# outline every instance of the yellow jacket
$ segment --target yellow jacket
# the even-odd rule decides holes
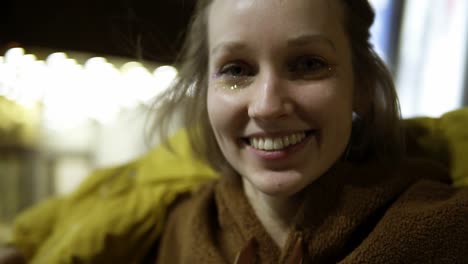
[[[50,199],[22,213],[15,221],[11,242],[25,254],[31,263],[140,263],[150,248],[160,235],[164,225],[168,207],[180,194],[192,191],[202,183],[217,177],[215,173],[204,164],[193,158],[188,147],[188,140],[184,131],[179,131],[171,140],[174,153],[161,145],[143,157],[133,162],[117,167],[98,170],[91,174],[78,189],[66,197]],[[468,108],[447,113],[440,118],[420,118],[405,120],[405,125],[408,130],[408,155],[424,156],[444,163],[450,170],[455,186],[468,186]]]

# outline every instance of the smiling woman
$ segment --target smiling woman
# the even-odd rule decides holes
[[[177,80],[158,99],[157,131],[175,152],[184,146],[179,157],[171,156],[161,148],[141,160],[122,167],[97,172],[70,199],[50,201],[19,219],[15,233],[27,257],[32,257],[38,263],[108,263],[141,263],[144,254],[151,263],[460,263],[468,259],[468,189],[453,187],[447,168],[433,159],[411,158],[403,152],[402,129],[395,90],[391,76],[369,43],[369,30],[375,15],[366,0],[199,0],[184,48],[179,58]],[[451,153],[460,157],[462,143],[433,137],[439,132],[438,124],[426,120],[426,130],[413,124],[417,145],[441,155],[444,162]],[[178,134],[169,141],[167,130],[173,120],[181,114],[190,144]],[[215,177],[190,159],[185,160],[188,151],[210,166]],[[452,152],[426,146],[427,138],[450,145]],[[462,124],[466,113],[448,115],[453,123]],[[36,226],[38,237],[47,237],[47,244],[28,235]],[[445,134],[463,141],[458,131]],[[53,225],[36,225],[35,217]],[[52,235],[37,227],[46,226]],[[72,204],[81,210],[71,211]]]
[[[323,174],[343,154],[350,136],[353,106],[353,78],[350,48],[341,21],[332,16],[341,12],[338,2],[314,1],[310,2],[296,1],[286,4],[258,1],[247,9],[235,1],[215,1],[211,7],[208,20],[209,28],[209,47],[213,47],[210,57],[207,103],[208,116],[215,136],[222,153],[234,170],[242,176],[244,188],[249,191],[252,201],[263,201],[262,194],[285,197],[295,194]],[[263,149],[248,143],[254,139],[264,143]],[[284,149],[283,137],[287,142],[290,136],[295,143]],[[226,88],[237,86],[238,92]]]
[[[222,175],[221,179],[178,204],[171,213],[159,249],[158,263],[185,263],[190,260],[199,263],[219,263],[236,261],[242,263],[290,263],[375,262],[380,259],[402,262],[417,262],[434,261],[434,256],[447,257],[447,252],[440,250],[440,243],[454,240],[448,235],[401,254],[394,253],[420,242],[417,237],[434,236],[433,225],[416,220],[409,196],[430,194],[430,188],[443,189],[465,202],[457,209],[467,214],[467,191],[448,190],[440,182],[446,175],[434,165],[404,158],[398,103],[391,76],[369,43],[369,30],[375,16],[366,0],[313,0],[272,1],[260,0],[199,0],[185,48],[180,57],[180,77],[171,90],[161,100],[161,111],[157,124],[168,124],[172,114],[183,105],[185,112],[185,124],[195,153]],[[394,236],[392,229],[402,221],[425,226],[420,230],[407,230]],[[453,243],[449,250],[454,260],[462,256],[461,249]],[[432,197],[452,210],[453,202],[440,197]],[[437,211],[429,206],[428,210],[420,213],[430,218]],[[422,253],[425,247],[434,249],[430,257]],[[428,185],[418,183],[421,179],[432,180]]]

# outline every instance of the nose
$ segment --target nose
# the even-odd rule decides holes
[[[254,88],[255,92],[252,97],[248,109],[248,113],[250,118],[261,120],[276,119],[290,115],[293,110],[293,105],[287,89],[287,84],[280,77],[273,73],[266,74],[258,80],[258,85]]]

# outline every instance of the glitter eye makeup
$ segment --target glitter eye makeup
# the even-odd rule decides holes
[[[221,77],[216,80],[216,87],[222,89],[234,91],[235,90],[239,90],[246,87],[252,82],[252,78],[246,78],[248,79],[236,77],[238,78],[232,78],[232,77],[227,79],[222,77]]]
[[[332,63],[333,59],[328,59],[332,55],[327,55],[324,51],[318,48],[310,49],[304,50],[291,50],[283,51],[284,55],[279,57],[276,68],[278,71],[276,74],[286,77],[291,81],[301,81],[315,82],[323,80],[333,76],[336,71],[336,64]],[[212,77],[216,88],[232,91],[239,90],[247,87],[253,83],[260,71],[259,64],[256,60],[245,55],[241,56],[228,54],[216,59],[214,70]]]
[[[236,90],[240,88],[240,87],[236,85],[231,85],[233,86],[227,86],[223,88],[225,89],[232,90]]]
[[[220,67],[218,71],[212,76],[215,81],[216,87],[228,90],[238,90],[244,88],[250,84],[255,76],[255,71],[250,68],[247,64],[240,62],[234,62],[223,65],[225,66]]]

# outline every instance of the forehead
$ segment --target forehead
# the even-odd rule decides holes
[[[340,0],[214,0],[210,7],[208,15],[208,23],[209,41],[211,44],[221,39],[226,40],[257,37],[274,36],[282,37],[286,34],[291,35],[299,35],[305,33],[333,35],[342,30],[343,12]]]

